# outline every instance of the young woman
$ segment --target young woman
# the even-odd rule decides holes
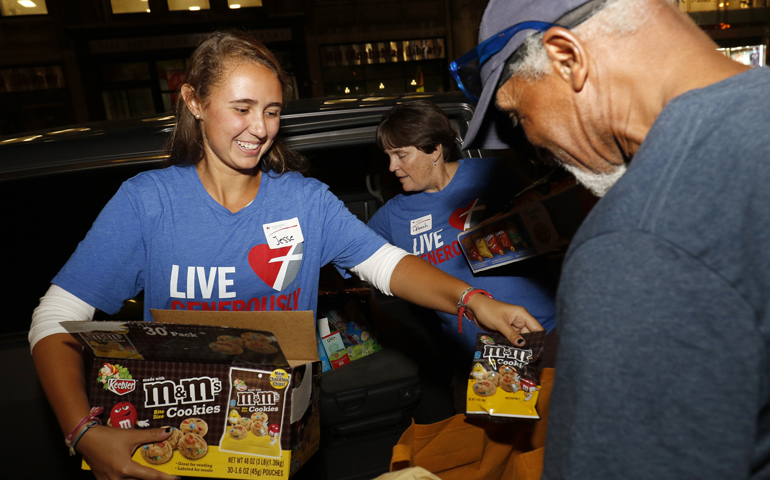
[[[83,427],[75,428],[89,413],[80,346],[60,327],[59,321],[92,319],[96,308],[109,313],[119,311],[124,301],[144,291],[146,321],[152,321],[149,309],[200,309],[203,302],[230,310],[316,309],[319,269],[328,262],[356,273],[382,291],[434,309],[457,313],[457,302],[469,286],[390,245],[354,217],[323,183],[301,176],[304,160],[284,147],[277,138],[281,111],[290,92],[289,82],[274,56],[260,43],[242,32],[217,32],[205,40],[191,56],[177,109],[177,125],[168,145],[170,167],[147,172],[128,180],[108,203],[67,264],[60,271],[33,316],[30,339],[35,364],[43,387],[65,435],[81,433]],[[139,445],[165,440],[170,432],[162,429],[130,430],[97,426],[86,431],[76,446],[99,479],[135,478],[168,480],[172,477],[131,461],[131,455]],[[467,300],[469,310],[483,327],[500,331],[514,341],[523,341],[518,333],[542,328],[523,308],[476,295]]]
[[[426,100],[413,100],[399,104],[383,116],[377,132],[377,144],[389,156],[389,168],[399,180],[405,193],[395,196],[376,212],[368,225],[392,244],[403,248],[453,276],[491,293],[496,299],[524,306],[548,332],[543,356],[537,367],[553,367],[555,359],[556,335],[550,335],[555,325],[554,293],[548,265],[544,262],[527,260],[492,271],[492,275],[474,275],[461,252],[457,238],[458,234],[501,210],[519,190],[518,181],[502,159],[476,158],[457,161],[454,157],[456,134],[442,108]],[[447,339],[456,373],[456,409],[464,411],[464,393],[467,383],[468,367],[471,363],[479,328],[475,325],[464,325],[460,334],[455,313],[437,309]],[[418,232],[412,230],[415,220],[425,227]]]

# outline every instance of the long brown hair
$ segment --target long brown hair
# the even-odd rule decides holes
[[[231,62],[252,62],[265,67],[274,73],[281,85],[284,106],[293,93],[291,78],[281,67],[273,53],[259,41],[246,32],[239,30],[215,31],[201,43],[191,56],[188,62],[185,75],[185,84],[190,86],[201,105],[208,104],[212,90],[219,85]],[[180,93],[175,106],[176,125],[172,134],[164,146],[165,153],[169,155],[166,165],[188,164],[194,165],[204,158],[205,153],[202,133],[198,123],[188,108]],[[276,138],[271,148],[261,159],[261,169],[266,172],[271,171],[281,174],[290,171],[305,172],[308,168],[308,162],[302,155],[290,149],[281,142],[280,138]]]

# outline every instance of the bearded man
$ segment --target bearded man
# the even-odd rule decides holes
[[[489,146],[494,129],[481,125],[495,105],[520,126],[542,157],[559,162],[601,198],[572,239],[562,270],[557,299],[557,325],[560,341],[549,421],[543,478],[598,479],[616,478],[653,479],[770,478],[770,141],[770,69],[746,67],[721,54],[712,40],[671,0],[490,0],[480,27],[480,46],[452,63],[451,70],[465,92],[480,99],[465,145]],[[480,82],[475,84],[467,65],[481,59]]]

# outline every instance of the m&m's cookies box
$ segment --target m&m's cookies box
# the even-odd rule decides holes
[[[62,322],[63,326],[83,345],[86,355],[91,407],[102,407],[101,424],[115,428],[138,429],[172,427],[173,434],[163,442],[140,446],[133,457],[136,462],[173,475],[218,478],[289,478],[319,449],[319,421],[320,373],[312,312],[221,312],[152,310],[155,322]]]

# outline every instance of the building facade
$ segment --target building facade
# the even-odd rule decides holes
[[[187,58],[205,35],[221,28],[244,28],[266,43],[293,76],[297,97],[355,97],[455,90],[447,71],[449,62],[477,43],[478,28],[487,0],[69,0],[65,3],[42,0],[0,0],[0,136],[91,121],[171,113]],[[740,60],[764,65],[770,22],[766,0],[675,0],[728,54]]]

